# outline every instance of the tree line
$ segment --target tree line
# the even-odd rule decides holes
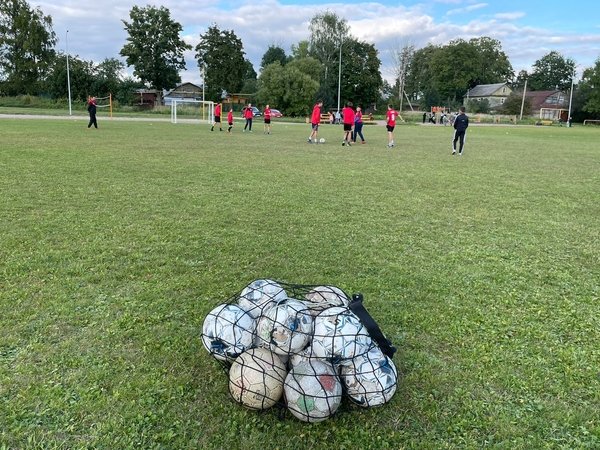
[[[180,71],[185,69],[184,51],[193,50],[204,84],[206,99],[218,102],[230,93],[249,93],[255,103],[276,105],[290,115],[305,115],[307,107],[319,97],[330,110],[348,99],[367,108],[384,103],[428,109],[436,104],[454,108],[461,104],[467,91],[477,85],[506,82],[517,91],[522,90],[527,80],[527,90],[570,90],[577,63],[555,51],[550,52],[534,63],[531,72],[522,71],[515,75],[513,68],[499,41],[486,36],[469,40],[457,39],[442,45],[428,45],[420,49],[408,44],[393,51],[395,82],[391,84],[382,78],[380,54],[373,44],[359,40],[351,34],[346,20],[329,11],[316,14],[309,23],[309,38],[292,45],[289,56],[281,47],[271,45],[263,54],[259,76],[245,54],[242,40],[231,30],[222,30],[215,24],[210,25],[194,49],[181,38],[182,26],[171,18],[169,9],[162,7],[131,7],[128,20],[121,20],[128,36],[119,54],[126,62],[111,57],[97,63],[56,51],[57,38],[52,26],[52,19],[38,7],[32,8],[26,0],[5,0],[0,3],[0,95],[12,96],[24,94],[67,98],[67,57],[69,61],[71,93],[74,100],[84,100],[90,95],[106,95],[110,92],[117,101],[126,104],[136,101],[133,92],[140,87],[169,90],[181,83]],[[585,69],[573,95],[573,109],[576,119],[600,113],[600,92],[595,88],[600,83],[600,57],[593,66]],[[133,77],[122,77],[125,66],[133,68]],[[517,101],[509,99],[504,108],[516,107]]]

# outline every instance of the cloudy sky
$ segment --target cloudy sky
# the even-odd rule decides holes
[[[54,29],[59,39],[56,50],[65,51],[68,43],[69,53],[83,59],[99,62],[108,57],[121,58],[118,53],[128,39],[121,20],[130,21],[129,12],[132,6],[163,6],[169,9],[173,20],[179,22],[183,28],[183,39],[194,47],[210,25],[215,23],[221,30],[233,30],[243,43],[246,54],[258,72],[262,56],[270,45],[281,46],[289,55],[291,45],[308,38],[308,23],[315,14],[329,10],[346,19],[354,37],[375,44],[382,61],[382,75],[390,81],[393,77],[393,51],[409,43],[419,49],[429,43],[442,44],[456,38],[469,39],[474,37],[487,36],[499,40],[516,73],[521,69],[529,70],[535,61],[554,49],[576,61],[579,77],[584,68],[592,66],[600,56],[600,3],[596,0],[546,1],[528,0],[479,1],[475,0],[409,0],[399,1],[383,0],[371,2],[348,0],[338,3],[311,3],[312,0],[164,0],[160,2],[120,0],[58,0],[44,1],[28,0],[32,7],[40,7],[45,14],[52,16]],[[187,70],[181,74],[183,81],[199,83],[201,79],[194,57],[194,50],[186,54]]]

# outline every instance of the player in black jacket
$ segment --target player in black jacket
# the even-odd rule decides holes
[[[453,139],[452,144],[452,155],[456,155],[456,144],[459,140],[459,156],[462,155],[464,144],[466,131],[469,125],[469,119],[465,112],[465,106],[460,106],[459,113],[455,119],[453,126],[455,130]]]
[[[98,128],[96,117],[96,99],[95,97],[91,97],[88,102],[88,108],[87,108],[90,118],[88,125],[88,128],[90,128],[93,124],[95,128]]]

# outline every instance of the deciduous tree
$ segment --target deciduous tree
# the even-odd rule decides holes
[[[239,93],[243,86],[245,77],[248,71],[242,41],[232,30],[221,30],[214,23],[205,33],[200,35],[200,42],[195,48],[199,70],[204,73],[205,88],[206,98],[215,101],[221,101],[223,93]]]
[[[2,80],[2,89],[7,95],[28,94],[38,94],[42,86],[42,81],[47,75],[55,55],[54,46],[57,41],[52,25],[52,18],[44,14],[39,7],[32,9],[25,0],[1,0],[0,5],[0,76]]]
[[[185,68],[184,52],[193,48],[181,39],[182,25],[170,18],[170,11],[164,7],[157,8],[152,6],[142,7],[134,6],[130,12],[131,22],[122,21],[129,35],[127,42],[121,50],[120,55],[126,58],[127,65],[135,67],[133,74],[152,87],[160,90],[174,88],[181,80],[179,71]]]
[[[575,70],[575,63],[571,58],[566,58],[557,51],[551,51],[533,64],[533,70],[529,77],[528,87],[532,90],[565,90],[570,88],[571,81]]]

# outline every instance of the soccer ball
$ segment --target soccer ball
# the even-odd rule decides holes
[[[312,347],[313,346],[309,346],[304,349],[298,352],[291,354],[288,360],[288,366],[290,369],[296,366],[302,362],[309,362],[314,360],[315,358]]]
[[[283,385],[287,372],[284,364],[279,357],[272,352],[264,348],[252,348],[239,356],[233,363],[229,372],[229,390],[233,398],[238,402],[249,408],[259,410],[266,409],[276,404],[283,394]]]
[[[287,299],[287,294],[280,284],[274,281],[267,279],[260,279],[252,282],[243,289],[238,300],[238,304],[247,311],[252,317],[257,318],[267,309],[274,305],[277,301]]]
[[[368,353],[356,357],[341,366],[341,378],[345,385],[348,396],[355,403],[363,407],[369,407],[383,405],[391,399],[396,390],[398,377],[396,368],[393,362],[388,356],[384,355],[380,349],[374,346]]]
[[[304,303],[294,299],[287,299],[277,303],[276,305],[264,312],[258,321],[256,331],[256,344],[268,348],[280,355],[286,355],[297,352],[306,347],[310,340],[313,329],[313,318]]]
[[[320,138],[319,141],[319,143],[324,144],[326,142],[325,138]]]
[[[207,351],[217,359],[223,361],[231,361],[248,348],[253,345],[255,326],[256,324],[255,319],[239,306],[234,304],[221,304],[211,310],[204,320],[202,330],[202,342]]]
[[[305,297],[306,301],[305,302],[308,306],[312,314],[316,315],[325,309],[332,306],[349,306],[349,300],[345,293],[340,288],[333,286],[317,286],[310,290]]]
[[[287,406],[291,413],[300,420],[308,422],[320,422],[333,415],[340,405],[342,396],[342,385],[332,365],[323,361],[313,360],[300,362],[288,374],[284,383],[284,389]]]
[[[331,307],[324,310],[315,317],[314,333],[312,344],[314,355],[319,358],[328,358],[335,363],[342,363],[358,355],[366,353],[373,344],[370,335],[357,316],[353,314],[350,310],[344,307]]]

